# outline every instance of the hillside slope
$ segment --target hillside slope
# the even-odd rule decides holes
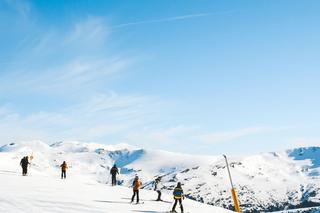
[[[164,184],[163,191],[170,194],[177,181],[181,181],[187,197],[200,202],[222,207],[232,209],[232,202],[229,191],[230,187],[224,160],[221,156],[197,156],[154,150],[147,150],[123,144],[112,146],[97,144],[74,142],[61,142],[49,145],[40,141],[33,141],[8,144],[0,148],[0,171],[17,171],[21,156],[33,154],[34,158],[31,169],[32,174],[59,178],[59,166],[64,159],[71,165],[67,175],[73,180],[85,180],[95,183],[110,184],[109,169],[115,163],[120,167],[121,173],[118,183],[123,186],[130,186],[133,178],[136,174],[140,176],[143,182],[143,188],[152,190],[155,177],[161,176]],[[244,212],[259,212],[308,207],[320,205],[319,180],[320,148],[312,147],[308,148],[302,148],[276,153],[265,153],[248,156],[229,156],[231,170],[238,193],[241,207]]]
[[[168,211],[171,207],[171,203],[153,201],[154,192],[143,190],[140,192],[143,203],[138,205],[130,204],[130,199],[132,192],[129,188],[120,186],[112,187],[84,179],[73,180],[72,176],[66,180],[50,177],[32,173],[28,176],[24,177],[18,174],[14,171],[0,169],[0,176],[1,187],[0,200],[0,208],[3,213],[84,213],[117,213],[140,212],[159,213]],[[208,212],[226,213],[230,211],[219,208],[203,204],[191,200],[185,199],[184,204],[186,211],[197,213],[200,208],[202,212]],[[165,195],[164,199],[168,201],[172,199],[170,195]]]

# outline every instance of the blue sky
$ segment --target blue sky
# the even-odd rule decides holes
[[[320,54],[319,1],[284,1],[211,1],[150,0],[60,1],[34,1],[2,0],[0,6],[0,143],[23,140],[43,140],[49,142],[64,140],[78,140],[111,144],[118,143],[128,143],[139,146],[199,154],[218,154],[225,153],[240,154],[279,150],[300,146],[320,145],[320,102],[319,98],[320,90]]]

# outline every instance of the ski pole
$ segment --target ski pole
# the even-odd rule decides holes
[[[237,212],[241,212],[241,211],[237,197],[235,189],[233,183],[230,170],[229,168],[228,159],[227,161],[227,156],[225,155],[222,156],[226,159],[225,160],[229,176],[229,178],[231,186],[231,193],[235,208],[236,213]]]

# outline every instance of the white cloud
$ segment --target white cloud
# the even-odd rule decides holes
[[[120,28],[132,26],[144,24],[160,23],[165,22],[169,22],[181,20],[196,18],[222,14],[228,14],[233,12],[231,11],[226,11],[226,12],[208,13],[200,13],[185,15],[169,17],[157,19],[146,20],[134,22],[126,23],[117,25],[112,28]]]
[[[20,104],[24,101],[14,100],[22,97],[28,99],[27,106],[30,110],[25,110],[21,107],[7,106],[0,108],[0,141],[18,140],[39,139],[50,141],[68,139],[78,139],[90,141],[99,141],[114,140],[118,142],[125,138],[127,134],[155,122],[161,122],[158,118],[163,105],[158,99],[141,95],[127,95],[114,92],[105,93],[113,89],[108,87],[108,82],[132,64],[132,59],[108,52],[106,47],[100,46],[107,44],[109,31],[104,19],[92,17],[88,18],[73,25],[70,30],[61,31],[54,29],[46,31],[36,38],[26,38],[23,42],[24,47],[17,59],[26,62],[13,65],[6,74],[1,74],[0,83],[0,93],[6,95],[9,102]],[[50,108],[52,101],[63,105]],[[40,93],[40,105],[34,97],[38,98]],[[48,104],[42,102],[49,100]],[[71,102],[66,101],[72,98]]]
[[[145,127],[142,129],[137,130],[139,131],[130,132],[126,138],[126,142],[139,142],[139,145],[142,145],[146,147],[170,147],[171,145],[171,149],[179,147],[182,143],[186,145],[187,145],[186,141],[190,141],[191,136],[194,132],[195,134],[195,129],[192,127],[190,127],[182,125],[179,125],[170,127],[165,128]]]
[[[236,140],[240,138],[246,137],[259,134],[271,133],[271,132],[289,129],[294,128],[294,127],[287,126],[281,127],[267,127],[262,126],[258,127],[251,127],[229,131],[217,132],[204,134],[199,137],[201,142],[208,143],[206,144],[218,143],[222,143],[228,141]]]
[[[67,94],[75,91],[79,92],[79,90],[86,91],[93,89],[100,85],[106,86],[110,78],[117,75],[132,65],[134,60],[131,58],[120,56],[115,53],[108,52],[106,46],[109,32],[108,27],[103,18],[95,17],[88,17],[84,20],[73,24],[69,30],[62,31],[57,29],[51,29],[42,33],[35,38],[31,37],[24,40],[21,51],[13,61],[19,62],[8,68],[10,74],[6,76],[4,74],[0,80],[0,90],[2,87],[2,92],[16,92],[20,93],[37,91],[53,93]],[[14,80],[14,87],[12,83]]]
[[[100,84],[106,84],[111,77],[124,70],[132,63],[129,59],[113,58],[115,59],[111,59],[85,60],[75,60],[59,66],[50,68],[41,72],[35,76],[31,76],[27,74],[27,72],[25,76],[20,76],[21,80],[21,84],[18,84],[18,88],[28,90],[35,91],[39,91],[39,90],[43,92],[47,91],[51,93],[65,93],[82,90],[88,90],[90,86],[94,87]]]
[[[114,93],[97,95],[83,103],[78,104],[59,111],[42,111],[24,115],[12,110],[0,108],[1,117],[0,120],[0,141],[20,140],[31,139],[40,139],[49,141],[56,140],[70,139],[92,141],[107,141],[114,134],[119,140],[125,138],[126,134],[149,123],[155,117],[150,115],[156,114],[155,104],[158,100],[140,96],[131,96],[121,95]]]
[[[79,43],[87,45],[91,45],[100,44],[104,43],[109,34],[109,30],[107,29],[107,25],[104,19],[103,18],[95,17],[88,17],[85,21],[77,23],[73,26],[72,30],[68,33],[66,37],[62,39],[65,45],[75,43]]]

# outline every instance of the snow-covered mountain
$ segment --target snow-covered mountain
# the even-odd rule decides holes
[[[87,180],[104,184],[110,182],[109,170],[115,162],[121,170],[121,174],[119,178],[119,183],[124,186],[130,186],[133,178],[137,174],[141,177],[144,189],[153,189],[153,180],[160,175],[163,181],[163,190],[170,194],[177,181],[181,181],[188,198],[204,203],[231,209],[233,205],[230,195],[230,187],[225,162],[221,156],[198,156],[155,150],[147,150],[123,144],[109,146],[105,145],[72,141],[59,142],[49,145],[40,141],[32,141],[7,144],[0,148],[0,171],[10,171],[14,168],[19,171],[18,165],[21,157],[25,155],[33,155],[34,157],[31,168],[31,173],[35,175],[44,175],[50,177],[59,177],[59,166],[63,160],[68,162],[70,168],[68,174],[72,180]],[[272,211],[316,206],[320,205],[319,181],[320,157],[320,147],[309,147],[296,149],[275,153],[265,153],[248,156],[229,156],[229,162],[240,202],[241,207],[244,212],[253,212]]]

